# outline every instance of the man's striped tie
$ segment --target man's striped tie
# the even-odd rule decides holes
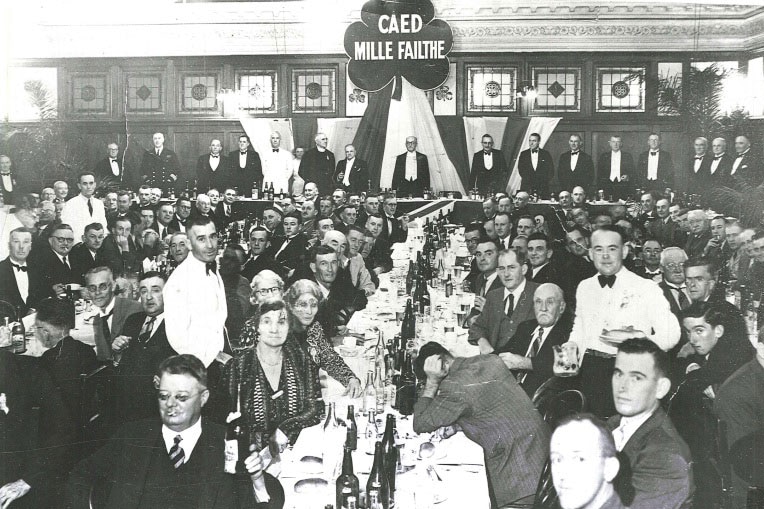
[[[174,468],[178,468],[184,464],[185,455],[183,448],[179,444],[182,440],[182,436],[177,434],[174,439],[174,443],[173,447],[169,450],[169,456]]]

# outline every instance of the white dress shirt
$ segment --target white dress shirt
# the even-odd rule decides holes
[[[615,152],[611,152],[611,158],[610,175],[609,180],[613,182],[620,181],[621,175],[621,151]]]
[[[633,435],[654,413],[650,412],[631,417],[622,416],[618,427],[612,432],[617,450],[620,452],[628,442]]]
[[[517,288],[510,292],[505,286],[504,291],[504,299],[505,313],[509,313],[508,304],[508,298],[510,294],[513,295],[513,310],[515,309],[524,290],[526,286],[526,282],[524,279]],[[487,284],[486,289],[489,287]]]
[[[698,172],[702,164],[704,156],[695,156],[693,168],[694,173]],[[718,162],[717,165],[718,167]]]
[[[538,160],[539,154],[538,150],[534,152],[534,150],[531,150],[531,161],[533,169],[536,170],[538,166]]]
[[[351,158],[353,159],[346,159],[345,170],[344,172],[343,183],[344,186],[350,186],[350,175],[353,163],[355,158]]]
[[[13,190],[13,182],[12,175],[10,174],[2,174],[2,180],[3,186],[7,191],[12,192]]]
[[[603,330],[623,329],[631,325],[634,329],[643,331],[645,335],[666,352],[678,343],[680,335],[680,328],[676,317],[671,312],[669,304],[659,286],[651,280],[643,278],[622,267],[617,274],[613,287],[601,286],[596,275],[582,281],[577,288],[576,297],[577,304],[575,318],[570,340],[578,343],[582,356],[586,349],[590,349],[613,355],[617,354],[617,348],[598,339]]]
[[[195,447],[202,433],[201,417],[197,422],[185,430],[178,432],[169,429],[166,425],[162,424],[162,435],[168,455],[171,449],[174,445],[174,440],[176,436],[180,435],[182,438],[178,445],[183,449],[184,455],[184,463],[188,462]]]
[[[725,154],[723,153],[717,156],[715,155],[710,167],[710,173],[713,175],[716,171],[721,161],[721,157]]]
[[[483,152],[484,166],[485,170],[491,170],[493,167],[493,161],[492,152],[487,153]]]
[[[80,242],[84,233],[85,228],[88,224],[95,223],[99,223],[103,225],[104,231],[108,231],[105,209],[103,202],[99,199],[92,197],[89,200],[80,194],[74,197],[65,203],[61,216],[61,222],[71,226],[74,234],[75,243]],[[93,213],[91,216],[88,206],[88,200],[92,205]]]
[[[737,155],[732,167],[730,174],[730,175],[734,175],[739,167],[742,161],[743,157],[747,154],[750,149],[749,149],[744,152]]]
[[[225,342],[225,323],[227,316],[227,307],[224,287],[221,277],[216,273],[207,274],[205,264],[191,253],[173,272],[164,287],[165,320],[166,334],[169,343],[178,354],[192,354],[199,358],[208,368],[219,352],[223,350]]]
[[[277,153],[270,149],[261,155],[263,175],[264,182],[273,183],[274,193],[288,192],[289,179],[293,174],[293,155],[287,150],[280,148]]]
[[[570,162],[570,167],[571,171],[575,171],[577,164],[580,152],[572,153],[571,151]]]
[[[220,157],[219,155],[216,157],[211,154],[209,157],[209,165],[214,173],[217,169],[220,163]]]
[[[408,151],[406,155],[405,180],[411,181],[416,180],[417,176],[417,167],[416,152],[412,152]]]
[[[113,297],[111,301],[104,310],[99,310],[99,315],[102,319],[108,315],[107,321],[110,331],[112,331],[112,327],[114,315],[113,311],[115,306],[116,298],[117,297]]]
[[[28,297],[29,291],[29,287],[28,268],[26,262],[17,262],[11,258],[10,261],[12,264],[22,267],[27,267],[27,271],[20,270],[15,267],[12,267],[13,272],[16,282],[18,290],[23,301],[26,303]]]
[[[491,275],[486,278],[485,284],[483,288],[482,293],[480,296],[483,297],[487,294],[498,274],[495,270]]]
[[[659,163],[660,153],[659,151],[651,151],[648,153],[648,157],[647,180],[657,180],[658,167]],[[655,155],[652,153],[655,152]]]
[[[117,159],[109,158],[110,165],[112,173],[115,176],[119,176],[119,168],[118,164]]]
[[[248,152],[241,153],[243,152],[239,151],[239,168],[246,168]]]

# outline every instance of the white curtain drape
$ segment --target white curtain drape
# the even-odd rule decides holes
[[[334,153],[337,162],[345,158],[345,146],[352,143],[361,121],[361,117],[357,118],[317,118],[317,132],[322,132],[328,136],[328,149]]]
[[[495,149],[500,150],[508,118],[506,117],[463,117],[467,148],[467,151],[470,157],[476,152],[482,150],[482,136],[487,133],[493,137],[494,145]]]
[[[245,132],[249,136],[253,149],[262,154],[271,150],[270,139],[271,132],[279,132],[281,136],[281,149],[290,151],[291,153],[294,147],[294,140],[291,119],[287,118],[276,119],[270,118],[240,118],[239,120]]]
[[[561,120],[559,117],[532,117],[524,135],[520,152],[529,148],[528,139],[531,133],[537,133],[541,136],[540,146],[543,148],[556,127]],[[508,183],[507,190],[509,193],[513,193],[519,189],[521,185],[522,179],[519,174],[518,166],[519,156],[519,152],[518,154]]]
[[[458,191],[465,195],[465,190],[453,164],[448,157],[431,108],[424,91],[417,89],[402,77],[402,97],[400,101],[392,100],[390,105],[380,180],[381,187],[391,187],[396,157],[405,151],[405,137],[414,136],[419,140],[417,150],[428,157],[430,172],[431,187],[436,191]]]

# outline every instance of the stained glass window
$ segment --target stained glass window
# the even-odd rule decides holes
[[[209,112],[217,109],[217,98],[218,88],[216,75],[183,75],[182,82],[181,110],[188,112]]]
[[[596,112],[645,112],[645,67],[633,68],[597,68],[597,91],[596,96],[597,100],[596,107]]]
[[[533,81],[537,94],[535,109],[550,112],[580,112],[581,90],[581,68],[575,67],[532,67]]]
[[[263,71],[244,71],[239,74],[237,79],[238,87],[239,107],[250,112],[273,113],[277,112],[278,98],[278,85],[277,72],[274,70],[265,70]]]
[[[127,110],[133,112],[161,112],[163,107],[162,86],[162,77],[158,74],[129,74],[127,77]]]
[[[332,113],[336,111],[336,71],[332,69],[302,69],[292,71],[292,113]]]
[[[513,67],[481,66],[467,66],[468,86],[468,101],[467,112],[504,112],[515,111],[516,83],[517,69]]]

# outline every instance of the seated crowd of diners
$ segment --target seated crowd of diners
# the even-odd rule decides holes
[[[319,369],[344,386],[349,398],[361,396],[361,382],[334,348],[333,341],[379,287],[379,276],[392,269],[391,246],[409,236],[406,217],[396,217],[396,194],[351,194],[340,188],[326,196],[306,192],[268,205],[242,239],[248,246],[218,242],[230,222],[237,190],[228,188],[166,202],[148,186],[98,195],[94,174],[85,171],[78,179],[79,194],[67,200],[67,188],[20,197],[7,213],[1,238],[0,295],[21,317],[35,312],[35,339],[45,350],[39,358],[0,352],[0,428],[3,432],[0,505],[13,507],[282,507],[284,491],[258,452],[268,448],[275,454],[294,443],[301,430],[320,422],[324,412]],[[560,211],[531,215],[528,192],[494,194],[483,202],[483,214],[465,226],[464,239],[472,262],[462,284],[476,299],[462,326],[481,355],[459,359],[437,343],[422,344],[414,365],[420,391],[413,418],[415,432],[428,432],[456,425],[483,448],[492,503],[497,509],[533,495],[547,463],[563,509],[587,507],[675,508],[711,506],[717,493],[713,491],[716,426],[721,420],[730,447],[760,431],[764,422],[764,335],[752,342],[744,315],[726,298],[737,291],[758,302],[764,288],[764,231],[748,228],[735,219],[690,209],[657,192],[645,192],[637,212],[623,205],[591,206],[580,186],[559,194]],[[225,476],[223,446],[226,417],[239,399],[254,452],[245,461],[250,477]],[[580,390],[586,412],[551,422],[533,405],[543,391]],[[582,368],[576,377],[554,377],[555,347],[576,348]],[[95,349],[71,337],[77,319],[72,287],[90,304],[87,323]],[[749,480],[733,472],[735,501],[744,507]]]

